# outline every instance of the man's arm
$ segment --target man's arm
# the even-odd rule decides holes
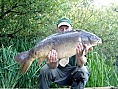
[[[87,62],[87,58],[85,56],[88,52],[89,51],[93,49],[91,46],[91,48],[87,47],[86,43],[84,46],[81,42],[80,44],[77,45],[76,52],[76,57],[77,65],[81,67],[82,66]]]
[[[79,67],[83,66],[87,61],[87,60],[85,56],[77,57],[76,55],[77,64]]]

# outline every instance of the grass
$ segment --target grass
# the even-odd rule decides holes
[[[6,48],[3,44],[2,47],[0,49],[0,81],[0,88],[37,88],[38,86],[38,78],[40,71],[41,68],[45,63],[41,66],[37,66],[37,61],[39,60],[34,61],[30,68],[25,75],[21,75],[20,70],[20,65],[14,61],[14,57],[18,52],[30,49],[33,43],[27,43],[27,41],[24,42],[18,41],[14,44],[10,46],[6,46]],[[94,50],[87,55],[88,59],[87,65],[88,65],[91,71],[91,74],[89,80],[87,84],[87,87],[109,86],[113,86],[118,87],[118,73],[114,68],[112,58],[111,58],[109,63],[107,65],[105,60],[107,60],[106,56],[104,55],[100,55]],[[56,87],[54,86],[60,87],[54,84],[53,86]],[[25,44],[26,43],[28,44]]]
[[[91,70],[91,73],[90,78],[87,84],[87,86],[92,87],[98,87],[102,86],[100,87],[105,86],[114,86],[118,87],[118,73],[116,70],[115,72],[115,67],[113,66],[113,62],[114,62],[112,58],[110,59],[109,63],[106,63],[106,60],[108,60],[104,55],[100,55],[96,52],[92,51],[94,52],[90,52],[88,56],[88,62],[87,64]]]

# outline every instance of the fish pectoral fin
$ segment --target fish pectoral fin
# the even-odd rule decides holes
[[[38,66],[40,66],[44,60],[46,58],[40,58],[38,64]]]
[[[62,67],[65,67],[69,62],[69,58],[64,58],[60,60],[59,63]]]

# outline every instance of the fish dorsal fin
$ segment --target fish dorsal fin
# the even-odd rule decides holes
[[[72,30],[68,31],[69,30],[61,32],[56,33],[57,35],[69,33],[73,32],[77,32],[77,30]]]
[[[72,30],[68,31],[69,30],[62,32],[58,32],[51,35],[47,37],[47,38],[59,35],[69,33],[74,32],[78,32],[78,30]]]
[[[69,58],[64,58],[60,60],[59,63],[62,67],[65,67],[69,62]]]

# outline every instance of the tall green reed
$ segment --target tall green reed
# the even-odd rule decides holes
[[[0,61],[0,70],[1,68],[0,72],[1,70],[0,75],[1,79],[0,83],[0,87],[3,88],[9,88],[7,87],[13,88],[16,84],[17,83],[19,78],[20,78],[20,76],[18,72],[19,69],[18,69],[17,65],[14,61],[13,58],[14,60],[14,55],[17,53],[16,50],[12,50],[12,46],[10,46],[6,48],[4,48],[3,44],[2,47],[0,50],[0,55],[1,53],[0,58],[1,58]],[[16,70],[17,72],[15,72]]]
[[[116,86],[117,88],[118,84],[118,72],[116,71],[115,70],[114,65],[113,67],[113,62],[114,62],[112,58],[109,60],[109,63],[106,63],[106,60],[108,60],[106,56],[103,54],[104,55],[100,55],[96,52],[93,51],[89,53],[88,56],[88,60],[87,64],[89,67],[91,71],[91,74],[89,80],[87,84],[87,86],[92,87],[108,86]]]
[[[18,41],[17,39],[16,43],[6,47],[3,44],[2,47],[0,49],[0,75],[1,80],[0,83],[0,88],[16,88],[14,87],[21,88],[30,88],[37,87],[37,84],[39,72],[40,69],[43,65],[43,63],[41,67],[39,67],[37,66],[37,62],[38,60],[33,63],[28,71],[25,75],[21,75],[20,70],[20,66],[14,59],[14,57],[18,52],[27,50],[31,48],[32,43],[25,43],[28,41]]]

